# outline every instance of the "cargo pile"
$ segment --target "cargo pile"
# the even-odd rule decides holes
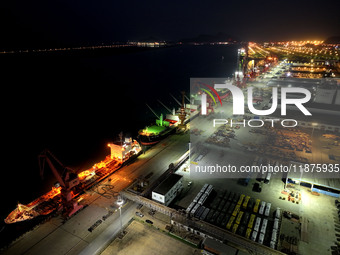
[[[339,146],[340,144],[340,136],[338,136],[334,134],[323,134],[322,136],[327,139],[331,140],[331,144],[330,142],[329,145]]]
[[[234,138],[235,136],[235,134],[234,127],[226,126],[228,125],[223,125],[218,128],[206,141],[208,143],[217,145],[222,146],[224,147],[229,146],[230,139]],[[235,128],[237,128],[236,126]]]
[[[309,159],[297,155],[296,152],[302,152],[311,153],[310,135],[300,130],[296,129],[290,129],[286,128],[282,129],[267,127],[269,128],[264,129],[260,129],[254,128],[249,130],[249,132],[264,135],[268,138],[264,144],[259,144],[249,143],[245,144],[249,151],[255,151],[263,155],[268,156],[274,158],[280,158],[288,160],[295,161],[303,162],[307,163]]]
[[[323,134],[322,136],[327,139],[338,140],[340,140],[340,137],[334,134]]]
[[[282,159],[291,161],[295,161],[305,163],[309,162],[307,158],[298,156],[294,151],[290,151],[284,150],[281,148],[276,147],[265,144],[259,144],[259,145],[252,143],[247,143],[243,145],[246,146],[248,151],[254,151],[264,156],[266,156],[273,159]]]
[[[192,135],[198,135],[198,136],[202,134],[204,131],[200,129],[194,128],[196,129],[192,129],[190,133]]]
[[[272,129],[272,133],[270,139],[269,137],[268,141],[271,146],[289,150],[302,151],[309,153],[311,152],[311,149],[309,143],[309,138],[310,138],[309,134],[303,132],[299,130],[291,129]]]

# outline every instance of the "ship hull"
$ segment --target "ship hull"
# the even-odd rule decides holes
[[[162,140],[166,138],[168,136],[173,132],[175,131],[175,128],[173,127],[171,127],[165,130],[161,133],[157,135],[150,135],[148,136],[139,134],[138,139],[141,145],[146,146],[152,146],[158,143]]]
[[[39,216],[45,216],[50,214],[61,209],[63,205],[61,199],[61,187],[56,188],[54,186],[51,191],[35,200],[27,205],[18,204],[17,208],[10,213],[4,220],[6,224],[10,224],[30,220]],[[78,197],[81,194],[112,174],[118,170],[123,166],[133,161],[140,155],[142,151],[140,147],[137,142],[139,149],[125,160],[122,162],[111,160],[110,162],[96,170],[95,179],[81,180],[81,185],[76,187],[73,191],[74,191],[74,198]]]

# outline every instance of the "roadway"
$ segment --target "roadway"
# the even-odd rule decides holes
[[[111,224],[99,235],[88,245],[78,254],[81,255],[91,255],[100,254],[103,250],[106,247],[110,244],[115,237],[119,234],[121,230],[120,222],[121,221],[116,218],[112,224]],[[134,203],[130,201],[122,209],[122,225],[125,227],[133,216],[136,209],[137,204]],[[117,217],[120,214],[116,214]]]
[[[222,125],[217,125],[213,128],[213,118],[229,119],[233,119],[234,122],[238,122],[237,119],[243,119],[243,117],[232,116],[232,102],[223,102],[223,106],[219,106],[215,108],[215,116],[200,116],[191,121],[191,128],[193,129],[197,128],[204,131],[201,135],[191,135],[190,140],[193,146],[193,147],[197,146],[198,151],[194,151],[191,156],[191,161],[198,163],[191,166],[192,170],[190,174],[191,179],[222,178],[237,178],[244,177],[244,174],[236,172],[232,173],[217,173],[211,174],[208,172],[200,172],[199,169],[203,169],[204,166],[214,166],[218,163],[219,166],[236,166],[238,170],[240,166],[250,165],[257,154],[247,151],[245,144],[251,142],[254,144],[262,144],[265,140],[265,136],[255,135],[249,132],[251,128],[242,126],[238,129],[234,129],[235,138],[230,139],[228,146],[220,146],[207,143],[206,140]],[[199,155],[204,155],[198,162],[195,161]]]

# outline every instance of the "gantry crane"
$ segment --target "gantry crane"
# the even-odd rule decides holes
[[[57,180],[60,184],[61,188],[61,195],[64,214],[67,218],[71,216],[78,211],[83,208],[83,205],[79,205],[77,201],[74,198],[74,194],[73,192],[75,188],[80,182],[77,174],[76,174],[69,168],[64,166],[50,151],[46,149],[38,156],[39,162],[40,173],[41,177],[43,177],[45,166],[46,161],[53,174]],[[53,163],[51,159],[58,163],[61,169],[61,173],[57,170]]]

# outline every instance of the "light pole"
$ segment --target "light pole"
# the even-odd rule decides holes
[[[124,201],[121,196],[118,196],[118,198],[117,202],[116,202],[119,207],[120,217],[120,232],[122,232],[122,225],[121,210],[122,206],[124,202]]]
[[[318,123],[312,123],[312,128],[311,141],[312,155],[312,160],[314,163],[314,159],[313,154],[314,156],[313,147],[313,137],[314,129],[317,125],[318,127]]]
[[[314,130],[314,128],[319,124],[317,123],[312,123],[312,128],[313,126],[312,130],[311,139],[312,141]]]
[[[190,174],[191,160],[191,144],[189,141],[189,172]]]

